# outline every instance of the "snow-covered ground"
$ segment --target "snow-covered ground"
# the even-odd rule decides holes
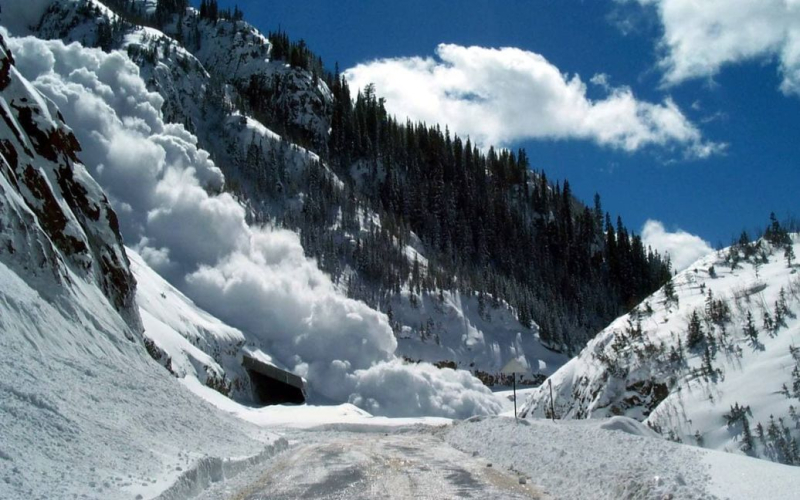
[[[202,500],[222,498],[456,498],[625,499],[772,499],[795,499],[800,479],[796,468],[666,441],[645,426],[626,417],[580,421],[515,420],[509,417],[481,417],[439,426],[419,425],[412,421],[372,420],[363,416],[342,418],[347,408],[283,408],[272,413],[293,412],[301,421],[308,416],[319,425],[308,427],[304,425],[280,428],[290,447],[270,461],[248,469],[230,481],[213,484],[198,497]]]
[[[125,336],[133,333],[99,290],[71,272],[67,275],[71,285],[60,290],[39,291],[21,277],[26,275],[0,262],[0,437],[0,499],[70,498],[74,496],[109,499],[151,498],[171,487],[179,499],[186,492],[196,491],[212,479],[234,475],[250,461],[262,461],[284,447],[286,442],[277,435],[220,412],[184,389],[172,376],[149,357],[140,342]],[[60,297],[53,303],[44,296],[54,292]]]
[[[393,300],[394,315],[404,326],[397,341],[384,314],[348,297],[304,253],[297,233],[247,224],[246,208],[222,189],[225,179],[195,134],[166,118],[162,105],[173,111],[206,87],[208,74],[200,64],[233,64],[228,47],[243,55],[254,42],[261,47],[233,72],[262,71],[269,48],[263,37],[239,22],[203,23],[208,42],[197,58],[175,45],[155,66],[143,71],[127,54],[32,38],[9,38],[20,72],[3,51],[0,72],[3,111],[0,185],[0,498],[189,498],[216,483],[205,495],[220,496],[243,486],[280,487],[286,495],[417,496],[545,497],[542,488],[555,498],[677,497],[786,498],[798,488],[796,469],[684,447],[653,438],[653,432],[629,419],[573,423],[486,418],[449,427],[451,420],[417,415],[465,416],[511,410],[507,391],[493,394],[468,372],[404,362],[402,358],[455,362],[458,367],[493,372],[514,357],[536,372],[550,373],[566,359],[541,347],[533,330],[522,329],[504,307],[480,313],[475,297],[424,295],[413,308],[402,293]],[[791,397],[781,393],[780,380],[789,381],[796,358],[790,354],[800,321],[787,314],[784,327],[747,346],[740,329],[747,304],[770,309],[786,276],[775,254],[765,265],[746,263],[728,273],[719,264],[713,277],[704,264],[676,280],[681,307],[653,303],[654,338],[665,341],[686,324],[687,307],[701,307],[703,290],[732,295],[738,308],[714,365],[725,370],[698,378],[699,356],[689,356],[683,373],[685,392],[669,394],[675,405],[653,410],[650,423],[677,429],[685,437],[700,427],[709,446],[730,445],[731,431],[719,423],[720,414],[746,393],[754,419],[785,409]],[[305,375],[314,396],[350,403],[256,408],[248,406],[249,385],[240,361],[245,353]],[[23,33],[50,2],[0,0],[4,15],[15,12]],[[275,140],[275,135],[246,116],[224,121],[227,134]],[[154,29],[140,29],[124,40],[128,47],[171,42]],[[174,102],[148,88],[145,79],[176,85]],[[324,85],[300,96],[326,103]],[[93,24],[76,26],[72,37],[96,33]],[[312,153],[286,149],[296,160],[316,161]],[[593,410],[626,395],[610,392]],[[82,1],[59,2],[74,14]],[[424,331],[426,339],[410,339],[403,333]],[[288,72],[284,65],[271,64],[269,71]],[[269,458],[289,446],[293,449],[273,461]],[[117,224],[132,249],[123,248]],[[522,489],[520,473],[533,485]],[[195,69],[190,80],[181,65]],[[617,322],[611,336],[628,324]],[[309,75],[295,74],[299,86]],[[313,474],[302,473],[311,461]]]
[[[319,499],[431,499],[460,498],[517,499],[546,498],[534,484],[520,484],[518,474],[505,468],[487,466],[485,458],[459,451],[446,444],[441,429],[414,426],[389,429],[353,429],[345,427],[298,431],[288,434],[290,448],[266,466],[240,476],[233,482],[217,485],[201,496],[200,500],[227,498],[270,499],[314,498]]]
[[[796,499],[800,483],[800,474],[796,468],[674,443],[662,439],[642,424],[623,417],[585,421],[516,420],[504,416],[472,419],[454,426],[446,436],[446,442],[467,453],[475,453],[499,467],[513,468],[554,498],[565,499],[591,498],[596,499],[694,499],[724,498],[735,499]]]

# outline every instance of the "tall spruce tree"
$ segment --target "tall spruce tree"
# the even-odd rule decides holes
[[[700,317],[696,309],[692,314],[688,325],[687,336],[687,347],[690,349],[694,349],[704,342],[705,338]]]

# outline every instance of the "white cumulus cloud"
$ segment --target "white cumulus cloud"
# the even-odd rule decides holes
[[[398,117],[448,126],[460,135],[468,135],[479,144],[504,146],[516,141],[528,139],[583,139],[627,151],[635,151],[647,146],[679,147],[690,157],[705,157],[720,151],[724,146],[704,140],[700,131],[669,97],[659,104],[638,100],[628,86],[610,87],[607,75],[595,76],[592,80],[606,91],[604,99],[592,100],[587,95],[587,87],[578,75],[567,76],[541,55],[516,48],[498,49],[441,44],[436,48],[436,57],[412,57],[374,60],[346,70],[344,74],[353,87],[362,88],[373,82],[378,94],[385,98],[388,111]]]
[[[10,38],[4,33],[21,73],[42,93],[56,103],[83,146],[79,157],[108,194],[118,214],[124,239],[156,270],[205,309],[247,333],[294,371],[307,377],[316,393],[335,400],[351,400],[378,413],[428,414],[463,418],[476,413],[496,413],[501,407],[489,390],[467,372],[440,371],[429,365],[405,365],[394,355],[397,343],[385,315],[341,294],[313,260],[306,259],[298,234],[290,231],[247,225],[244,208],[229,194],[219,194],[225,178],[206,152],[197,146],[197,139],[180,125],[165,123],[161,110],[163,100],[158,94],[148,91],[136,65],[122,52],[104,53],[99,50],[32,38]],[[374,381],[393,380],[406,385],[381,387]],[[408,402],[407,393],[420,393],[418,400]]]
[[[642,230],[642,240],[645,246],[649,246],[663,255],[669,255],[674,270],[679,272],[687,268],[698,259],[714,251],[712,247],[702,238],[679,229],[673,232],[667,231],[661,221],[647,220]]]
[[[782,77],[781,90],[785,93],[800,94],[800,0],[634,0],[641,4],[655,7],[664,31],[660,44],[663,54],[660,63],[665,72],[665,83],[674,84],[692,78],[714,76],[723,66],[749,60],[778,59]]]

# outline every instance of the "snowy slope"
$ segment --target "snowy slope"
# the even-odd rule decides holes
[[[796,350],[800,342],[800,280],[795,263],[789,268],[783,246],[763,241],[734,247],[706,256],[673,279],[674,299],[668,300],[669,286],[653,295],[630,314],[620,318],[599,334],[582,352],[551,377],[557,418],[577,419],[625,415],[644,422],[667,437],[718,450],[742,452],[787,463],[798,463],[794,451],[799,434],[796,409],[800,404],[800,354]],[[549,387],[547,383],[534,392],[520,414],[531,417],[550,415]],[[694,347],[688,335],[695,311],[701,336]],[[800,241],[795,234],[793,245],[795,255],[800,249]],[[760,439],[758,426],[762,426],[765,436]]]
[[[506,380],[500,372],[504,365],[512,359],[518,359],[529,370],[522,378],[537,383],[540,377],[551,374],[568,361],[568,356],[547,349],[540,342],[534,331],[521,326],[510,310],[503,306],[495,308],[488,305],[482,314],[478,298],[449,291],[422,294],[411,304],[410,295],[407,291],[394,297],[391,303],[393,318],[402,326],[398,335],[398,354],[412,360],[422,360],[472,371],[488,385],[510,385],[510,379]]]
[[[66,42],[77,41],[85,45],[124,50],[135,59],[149,85],[163,95],[167,103],[165,114],[177,123],[192,123],[191,128],[201,135],[207,130],[213,130],[216,118],[212,109],[223,102],[204,107],[197,98],[222,83],[227,87],[218,89],[231,100],[227,105],[231,107],[237,91],[255,81],[267,88],[281,88],[275,104],[286,112],[291,123],[307,133],[316,145],[322,146],[326,143],[331,109],[331,93],[323,81],[314,79],[310,73],[270,59],[271,46],[267,38],[247,22],[227,19],[210,20],[201,18],[197,10],[189,7],[180,19],[176,16],[160,30],[149,27],[128,25],[104,40],[100,27],[113,25],[121,19],[110,6],[114,4],[97,0],[42,0],[39,7],[31,9],[40,13],[37,22],[28,22],[29,29],[23,23],[1,20],[16,35],[34,34],[44,39],[57,38]],[[14,0],[2,0],[3,10],[8,10]],[[34,13],[25,13],[27,19],[37,18]],[[20,17],[11,6],[11,16]],[[150,4],[144,10],[155,10]]]
[[[4,42],[0,37],[0,219],[0,444],[0,498],[117,498],[152,497],[168,488],[183,493],[202,486],[214,473],[219,477],[237,472],[242,457],[266,458],[286,442],[220,413],[185,390],[150,358],[141,339],[142,325],[134,295],[137,287],[124,252],[115,216],[101,190],[77,159],[82,149],[54,104],[42,96],[17,71]]]
[[[795,468],[723,453],[684,446],[658,439],[647,427],[626,417],[579,422],[535,420],[520,420],[517,424],[512,418],[470,419],[453,427],[446,436],[447,442],[464,452],[476,454],[495,467],[509,468],[531,483],[542,488],[549,497],[557,499],[589,498],[594,499],[724,499],[746,500],[755,499],[789,500],[795,498],[800,484],[800,476]]]

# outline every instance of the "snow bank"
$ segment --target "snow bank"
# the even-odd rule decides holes
[[[500,407],[488,390],[483,390],[467,375],[433,372],[430,368],[394,363],[397,344],[385,315],[340,294],[312,260],[306,259],[298,235],[286,230],[248,227],[244,208],[227,193],[218,194],[225,179],[204,150],[197,148],[197,139],[180,125],[166,124],[160,110],[164,99],[147,89],[136,65],[120,52],[106,53],[78,45],[30,38],[9,38],[20,71],[43,93],[56,102],[84,148],[81,154],[91,173],[106,190],[120,217],[123,236],[148,264],[198,304],[227,323],[242,330],[285,365],[308,379],[314,391],[329,399],[356,401],[378,411],[422,411],[450,417],[497,411]],[[417,384],[416,391],[431,396],[405,403],[375,385],[376,376],[392,373],[405,378],[403,382]],[[457,396],[459,383],[468,396]]]
[[[440,426],[452,423],[451,419],[440,417],[414,417],[406,418],[375,416],[364,410],[349,403],[337,405],[273,405],[256,408],[240,404],[225,397],[216,391],[199,383],[197,379],[188,377],[181,380],[185,387],[221,410],[234,415],[241,419],[265,428],[277,428],[281,433],[283,428],[304,429],[323,427],[330,430],[334,428],[378,432],[383,429],[420,424],[434,426]]]
[[[635,420],[627,417],[618,416],[602,421],[599,427],[605,430],[622,432],[643,437],[656,438],[661,438],[661,436],[646,426]]]
[[[279,437],[259,454],[245,458],[238,458],[222,459],[215,457],[205,457],[201,459],[187,471],[183,472],[172,485],[158,496],[158,500],[183,500],[197,496],[204,491],[213,483],[218,483],[234,477],[243,472],[265,461],[289,447],[288,441],[284,438]]]
[[[226,457],[258,457],[279,438],[217,411],[185,390],[147,356],[141,344],[126,339],[127,325],[97,288],[72,275],[72,286],[62,291],[69,304],[51,304],[17,274],[0,261],[0,392],[3,396],[0,406],[0,498],[65,498],[82,495],[89,498],[130,499],[140,495],[148,499],[173,485],[186,472],[215,457],[221,462]]]
[[[555,423],[536,419],[516,421],[503,417],[476,419],[458,424],[445,437],[449,443],[465,452],[475,452],[494,464],[513,468],[527,476],[531,482],[545,488],[547,494],[557,499],[591,498],[596,499],[662,499],[666,498],[705,499],[718,495],[733,499],[768,498],[777,500],[795,498],[800,481],[796,468],[681,445],[660,439],[655,439],[619,432],[610,432],[604,427],[618,427],[617,423],[605,421],[559,421]]]

